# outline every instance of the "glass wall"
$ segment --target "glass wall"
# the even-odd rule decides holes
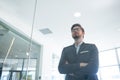
[[[41,58],[40,59],[41,54],[40,53],[41,49],[41,45],[32,40],[28,37],[16,31],[8,25],[1,21],[0,22],[0,74],[1,80],[29,80],[27,79],[32,80],[34,80],[38,78],[39,78],[39,74]]]
[[[34,40],[33,39],[33,35],[34,19],[34,15],[36,3],[36,0],[15,0],[10,1],[8,0],[1,0],[0,3],[0,40],[0,76],[1,80],[38,80],[38,79],[40,80],[41,74],[41,65],[42,59],[41,57],[42,45]]]
[[[8,79],[13,80],[19,80],[20,79],[25,80],[26,76],[26,72],[27,68],[26,70],[27,66],[26,68],[27,64],[27,59],[7,59],[6,62],[6,64],[4,64],[2,72],[1,80],[10,80]],[[30,79],[31,80],[31,79],[34,80],[35,80],[36,65],[36,59],[31,59],[30,63],[34,63],[33,64],[29,66],[28,75]],[[1,58],[0,61],[3,61]]]
[[[102,51],[99,53],[99,59],[100,65],[98,74],[99,72],[100,75],[99,76],[100,80],[120,80],[120,61],[119,63],[120,59],[119,56],[118,56],[120,52],[119,53],[120,48],[116,48],[114,49]]]

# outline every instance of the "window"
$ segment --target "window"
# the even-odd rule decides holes
[[[101,80],[120,80],[120,76],[119,67],[118,66],[114,66],[112,67],[108,67],[100,68],[100,74]]]
[[[101,67],[105,66],[109,66],[118,65],[118,62],[117,62],[115,50],[107,50],[109,51],[100,52],[99,56],[100,66]]]
[[[120,80],[120,75],[119,64],[117,58],[118,56],[120,60],[120,49],[116,49],[118,50],[118,55],[116,55],[116,50],[114,49],[111,50],[107,50],[107,51],[100,52],[99,56],[100,66],[98,74],[99,72],[99,80]]]

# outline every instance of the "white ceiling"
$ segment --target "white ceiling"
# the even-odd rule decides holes
[[[85,38],[84,40],[85,42],[94,43],[98,46],[99,50],[103,50],[116,47],[120,47],[120,36],[119,38],[120,32],[120,0],[37,0],[37,4],[35,18],[34,24],[33,37],[37,42],[44,43],[48,43],[55,44],[51,46],[57,45],[57,47],[63,47],[71,44],[74,42],[71,36],[70,27],[71,29],[72,24],[76,23],[80,23],[85,29]],[[17,27],[17,29],[22,31],[27,34],[30,35],[33,21],[33,17],[35,4],[35,0],[0,0],[0,18],[4,19],[5,20],[9,23]],[[40,30],[38,29],[42,29],[45,28],[49,28],[52,32],[52,34],[44,35],[38,31]],[[77,18],[72,15],[76,12],[80,12],[81,14],[81,16]]]

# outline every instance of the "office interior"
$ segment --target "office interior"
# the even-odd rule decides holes
[[[80,23],[84,28],[85,29],[85,33],[84,42],[93,43],[98,47],[99,51],[99,70],[97,74],[99,79],[100,80],[120,80],[120,36],[119,38],[120,30],[120,1],[118,0],[58,0],[60,1],[54,0],[50,0],[52,1],[46,0],[0,0],[0,80],[64,80],[65,75],[58,72],[58,65],[62,50],[64,47],[70,45],[74,43],[74,41],[71,36],[71,32],[70,29],[73,23]]]

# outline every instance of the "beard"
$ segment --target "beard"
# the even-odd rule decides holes
[[[72,36],[75,41],[81,38],[79,37],[81,36],[74,35],[76,36]]]

